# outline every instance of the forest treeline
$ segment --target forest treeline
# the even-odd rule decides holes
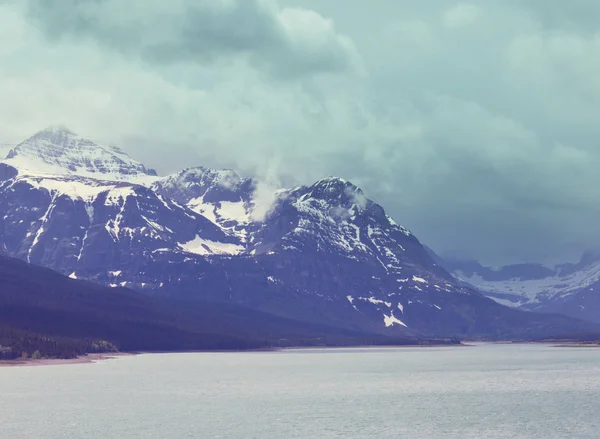
[[[51,336],[18,329],[4,324],[0,324],[0,360],[12,360],[20,358],[26,359],[63,358],[73,358],[90,353],[114,352],[118,351],[112,343],[103,340],[93,341],[89,340],[65,337],[55,337]]]

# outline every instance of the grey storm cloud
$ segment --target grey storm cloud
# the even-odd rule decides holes
[[[278,75],[295,76],[309,73],[345,70],[358,67],[358,59],[350,39],[334,32],[332,22],[309,10],[277,7],[277,3],[261,0],[130,0],[125,4],[120,0],[67,0],[58,2],[53,0],[35,0],[30,3],[29,12],[36,20],[49,38],[87,38],[122,52],[127,56],[139,56],[149,63],[158,64],[185,62],[202,63],[239,55],[246,55],[251,62]]]
[[[563,30],[573,28],[593,33],[598,32],[598,23],[597,19],[600,14],[600,3],[588,0],[573,0],[567,3],[561,0],[511,0],[516,5],[530,11],[539,21],[542,26],[550,29]]]
[[[426,2],[309,0],[132,1],[104,0],[0,0],[0,129],[0,143],[15,142],[48,125],[61,122],[80,134],[118,144],[140,160],[166,174],[191,165],[230,167],[248,175],[256,175],[268,185],[308,183],[329,174],[349,178],[433,249],[495,263],[524,261],[561,261],[600,244],[600,75],[600,6],[596,0],[484,0],[478,1],[430,0]]]

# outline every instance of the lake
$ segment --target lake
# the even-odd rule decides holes
[[[152,354],[124,357],[92,364],[0,368],[0,429],[2,438],[228,438],[428,438],[484,439],[501,438],[583,438],[598,439],[600,432],[600,348],[559,348],[542,345],[504,345],[482,344],[470,347],[422,348],[377,348],[298,350],[275,352],[227,353]]]

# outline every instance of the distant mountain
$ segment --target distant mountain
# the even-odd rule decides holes
[[[9,153],[10,151],[14,146],[14,145],[6,143],[1,143],[0,141],[0,160],[5,159]]]
[[[560,317],[532,315],[502,307],[472,288],[456,281],[430,254],[413,234],[390,218],[381,206],[368,199],[356,185],[337,177],[324,178],[310,185],[273,191],[270,207],[255,197],[258,182],[240,177],[234,171],[193,168],[163,178],[153,177],[144,166],[130,159],[116,167],[114,155],[102,153],[90,168],[86,149],[75,149],[71,146],[95,144],[66,131],[47,130],[20,145],[0,169],[0,246],[9,254],[32,263],[49,267],[73,278],[90,280],[106,286],[131,288],[152,295],[178,300],[234,304],[282,318],[343,330],[399,337],[448,337],[529,338],[584,329],[585,324]],[[19,155],[36,158],[21,162],[30,168],[17,166]],[[36,163],[45,171],[50,164],[52,173],[31,169]]]
[[[578,263],[568,263],[549,267],[539,264],[517,264],[504,266],[496,269],[486,267],[475,261],[467,261],[449,258],[439,263],[454,274],[457,279],[482,291],[489,297],[502,304],[523,309],[544,312],[558,312],[575,317],[592,321],[600,322],[600,253],[588,252],[583,255]]]
[[[138,183],[149,182],[157,175],[154,170],[148,169],[115,146],[104,146],[78,136],[65,128],[59,127],[50,127],[36,134],[17,145],[8,152],[3,162],[19,169],[37,173],[90,177],[100,179],[115,181],[120,181],[124,180]]]

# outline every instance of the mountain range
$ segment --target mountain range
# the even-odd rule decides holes
[[[542,337],[587,331],[596,326],[558,315],[526,312],[509,308],[485,296],[499,297],[450,274],[459,272],[437,261],[412,233],[388,216],[382,206],[367,198],[360,188],[339,177],[326,177],[309,185],[273,190],[268,208],[256,197],[258,182],[231,171],[195,167],[163,178],[116,147],[100,145],[58,126],[41,131],[12,148],[0,165],[0,247],[6,254],[35,265],[46,267],[68,276],[114,288],[129,288],[148,296],[186,302],[189,307],[205,308],[207,303],[231,305],[288,321],[390,337],[463,337],[505,339]]]
[[[585,252],[577,263],[564,263],[553,266],[531,263],[516,264],[493,268],[485,266],[476,261],[471,261],[452,258],[436,258],[437,262],[443,266],[465,285],[475,288],[499,303],[520,309],[541,312],[557,312],[574,317],[600,323],[600,254],[595,252]]]

